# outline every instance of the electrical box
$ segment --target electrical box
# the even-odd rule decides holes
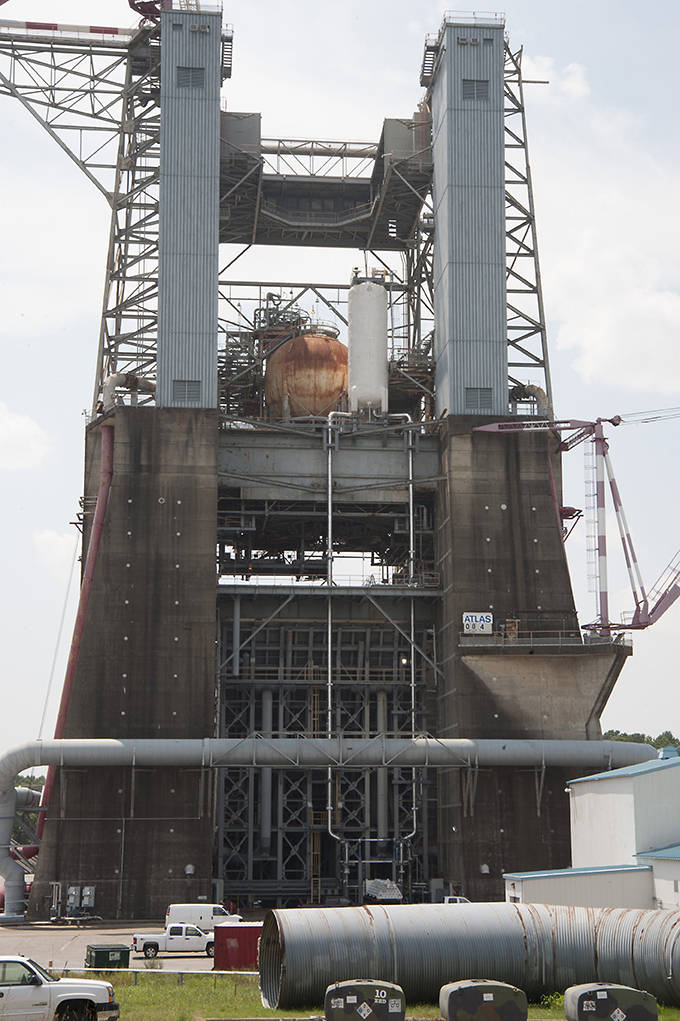
[[[93,909],[95,902],[95,886],[85,886],[82,888],[81,903],[82,908]]]
[[[327,988],[324,1000],[324,1012],[326,1021],[404,1021],[406,1004],[403,989],[398,985],[378,980],[358,979],[335,983]]]
[[[67,886],[67,909],[71,909],[80,907],[81,897],[81,888],[78,886]]]
[[[589,1021],[596,1018],[607,1018],[613,1021],[655,1021],[658,1017],[658,1009],[656,999],[647,992],[623,985],[596,982],[569,987],[564,993],[564,1008],[567,1021]]]
[[[528,1007],[526,994],[521,990],[509,984],[489,980],[472,979],[453,982],[442,987],[439,996],[439,1005],[442,1016],[447,1021],[527,1021]]]

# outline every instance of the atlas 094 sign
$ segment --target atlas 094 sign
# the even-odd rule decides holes
[[[463,632],[467,634],[493,634],[493,614],[489,612],[464,612],[462,617],[463,623]]]

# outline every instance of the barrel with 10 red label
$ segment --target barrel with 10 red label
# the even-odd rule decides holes
[[[353,979],[335,983],[327,987],[324,999],[324,1013],[326,1021],[404,1021],[406,1005],[404,992],[401,987],[393,983],[369,979]]]

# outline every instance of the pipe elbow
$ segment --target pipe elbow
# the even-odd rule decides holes
[[[115,406],[115,392],[117,388],[123,388],[133,392],[155,393],[156,385],[154,381],[132,373],[114,373],[105,380],[102,386],[102,404],[104,413],[111,411]]]

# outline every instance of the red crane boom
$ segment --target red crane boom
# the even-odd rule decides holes
[[[638,424],[680,416],[680,408],[671,408],[653,412],[586,421],[573,419],[557,420],[527,420],[519,422],[502,422],[474,427],[473,432],[514,433],[545,430],[558,432],[569,429],[576,431],[560,441],[557,450],[568,451],[588,439],[592,439],[595,449],[599,621],[583,627],[605,633],[612,630],[643,629],[658,621],[680,596],[680,550],[676,553],[647,594],[609,454],[609,446],[604,433],[604,422],[616,426],[623,424]],[[605,499],[605,473],[608,481],[635,607],[630,624],[610,622],[607,583],[607,557]],[[556,497],[550,468],[551,484],[555,501]],[[556,506],[558,515],[564,517],[563,510]]]

